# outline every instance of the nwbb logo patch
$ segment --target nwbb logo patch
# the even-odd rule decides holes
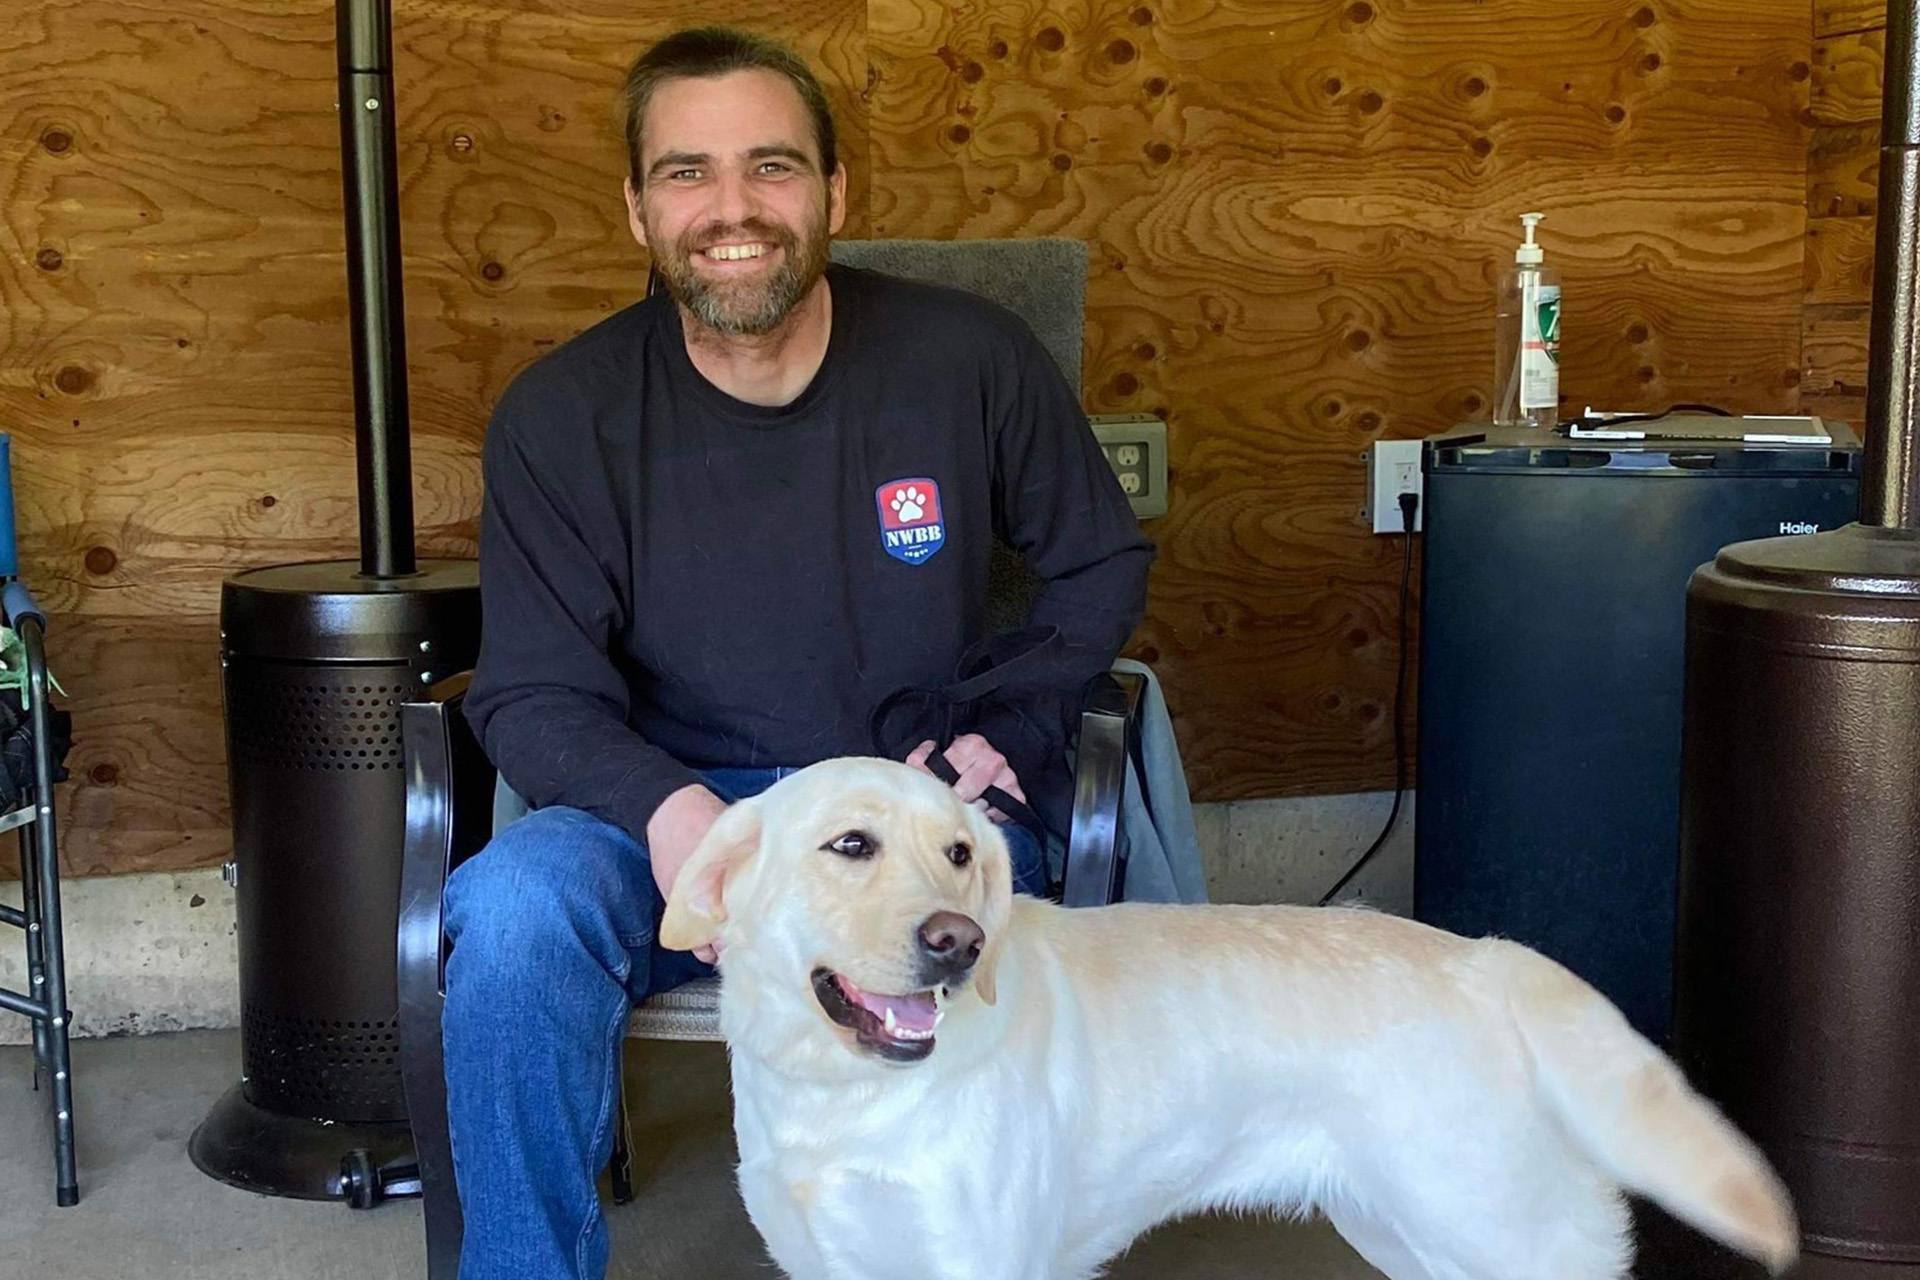
[[[938,486],[929,478],[909,478],[890,481],[878,487],[876,495],[883,547],[890,556],[909,564],[921,564],[946,545]]]

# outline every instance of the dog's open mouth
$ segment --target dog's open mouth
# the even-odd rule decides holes
[[[944,1016],[936,991],[931,989],[893,995],[865,991],[846,977],[824,967],[815,970],[812,976],[814,992],[831,1021],[854,1032],[857,1042],[879,1056],[898,1062],[918,1062],[932,1053],[936,1026]]]

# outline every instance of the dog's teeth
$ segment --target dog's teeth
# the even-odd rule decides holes
[[[890,1007],[885,1011],[884,1024],[885,1028],[889,1034],[893,1034],[897,1032],[896,1019],[894,1012]]]
[[[946,1010],[943,1008],[938,1008],[934,1018],[934,1026],[937,1028],[946,1015]]]

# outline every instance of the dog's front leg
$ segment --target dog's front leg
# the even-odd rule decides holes
[[[834,1280],[835,1273],[815,1239],[810,1216],[816,1204],[819,1187],[818,1180],[787,1180],[766,1168],[748,1164],[740,1168],[739,1185],[749,1217],[767,1245],[770,1256],[790,1280]]]

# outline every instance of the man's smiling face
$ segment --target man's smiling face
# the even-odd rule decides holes
[[[797,91],[778,73],[752,68],[717,77],[674,79],[660,85],[647,107],[641,141],[644,182],[641,192],[627,191],[630,224],[637,240],[648,248],[672,295],[704,325],[728,335],[759,335],[776,329],[825,271],[829,238],[844,222],[845,171],[824,175],[810,115]]]

